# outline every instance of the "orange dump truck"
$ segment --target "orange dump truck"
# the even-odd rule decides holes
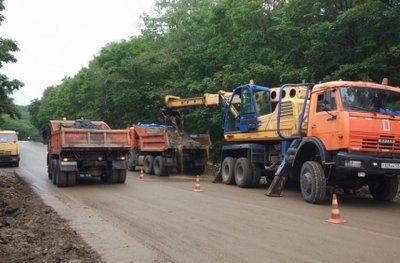
[[[50,137],[48,145],[48,155],[47,159],[48,171],[48,178],[52,180],[54,184],[60,187],[75,185],[76,179],[80,176],[91,176],[98,177],[109,183],[124,183],[126,178],[126,168],[127,170],[126,155],[130,149],[129,138],[129,131],[126,129],[112,129],[105,123],[101,121],[78,120],[74,121],[68,120],[50,120]]]
[[[144,166],[144,172],[148,174],[167,175],[174,169],[180,172],[186,172],[194,174],[199,174],[203,173],[207,162],[211,143],[209,134],[189,135],[184,132],[167,125],[149,124],[138,124],[130,126],[130,136],[131,148],[128,155],[128,169],[133,170],[138,166]]]

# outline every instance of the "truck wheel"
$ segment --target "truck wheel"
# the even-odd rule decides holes
[[[129,152],[127,156],[128,170],[131,171],[135,171],[136,166],[134,165],[133,164],[132,156]]]
[[[257,165],[252,164],[254,165],[252,165],[253,171],[253,180],[252,187],[258,187],[259,185],[261,174],[261,168]]]
[[[56,161],[52,160],[51,170],[52,172],[52,182],[55,186],[57,182],[57,165]]]
[[[48,165],[48,179],[51,180],[52,180],[53,176],[51,167]]]
[[[151,155],[146,155],[143,162],[144,162],[144,172],[147,174],[153,174],[153,163],[154,157]]]
[[[67,186],[72,186],[76,184],[76,180],[77,174],[76,172],[66,172],[67,182]]]
[[[163,157],[161,156],[157,156],[154,158],[153,165],[153,170],[155,175],[162,176],[167,175],[167,170],[165,166],[165,162]]]
[[[234,175],[235,165],[236,159],[232,157],[226,157],[223,161],[221,169],[222,181],[224,184],[231,185],[235,184],[235,179]]]
[[[118,183],[119,175],[119,170],[116,170],[110,169],[108,175],[108,177],[106,177],[106,182],[110,184],[114,184]]]
[[[111,170],[109,177],[107,177],[107,183],[112,184],[124,184],[126,180],[126,176],[127,172],[126,170],[117,170],[113,169],[115,170]]]
[[[57,174],[56,179],[56,183],[57,187],[65,187],[67,184],[67,173],[65,172],[58,171]]]
[[[126,180],[126,176],[127,172],[126,170],[117,170],[119,171],[118,182],[120,184],[124,184]]]
[[[243,157],[236,160],[234,176],[236,183],[239,187],[246,188],[250,188],[253,184],[253,175],[252,166],[248,158],[243,158]]]
[[[55,168],[53,168],[52,177],[52,182],[55,186],[56,185],[57,179],[57,170],[56,172]]]
[[[324,201],[326,193],[326,181],[324,171],[320,163],[315,161],[308,161],[303,164],[301,171],[300,178],[300,186],[303,198],[307,202],[315,204],[318,204]]]
[[[369,183],[368,186],[371,194],[375,200],[384,201],[390,201],[395,198],[396,194],[397,195],[399,183],[398,180],[398,176],[379,176],[381,177],[377,177],[374,181]]]

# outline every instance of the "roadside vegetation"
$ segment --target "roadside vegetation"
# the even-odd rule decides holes
[[[0,129],[7,130],[14,130],[18,131],[19,135],[18,135],[20,140],[29,140],[38,141],[38,142],[42,141],[42,137],[39,131],[32,124],[30,120],[30,114],[28,111],[28,106],[17,106],[20,113],[20,118],[11,118],[10,115],[6,114],[3,115],[3,122],[0,126]]]
[[[14,103],[11,97],[13,91],[17,90],[23,86],[23,84],[20,80],[12,79],[5,75],[0,72],[0,126],[4,123],[3,115],[6,114],[12,118],[20,118],[21,114],[17,107]],[[0,70],[5,63],[14,63],[17,61],[13,53],[19,50],[19,49],[15,40],[4,38],[0,36]],[[0,0],[0,12],[4,11],[4,0]],[[4,16],[0,14],[0,26],[5,18]]]
[[[158,111],[163,105],[165,95],[170,94],[180,96],[200,96],[205,92],[215,92],[221,89],[230,90],[253,79],[258,84],[272,87],[291,82],[317,82],[341,79],[348,80],[369,80],[380,82],[383,77],[389,77],[391,85],[398,86],[400,82],[400,2],[392,0],[321,0],[317,1],[289,0],[262,1],[258,0],[159,0],[156,5],[156,14],[151,16],[144,13],[142,35],[123,41],[110,43],[101,49],[87,67],[83,68],[74,76],[65,78],[60,85],[47,87],[41,99],[34,100],[29,106],[33,124],[40,131],[45,130],[49,119],[59,119],[65,117],[72,119],[82,117],[106,121],[114,128],[122,128],[137,122],[158,122]],[[212,159],[218,159],[219,147],[222,143],[222,133],[220,127],[222,111],[218,109],[211,110],[199,108],[185,111],[185,129],[191,133],[201,133],[209,131],[214,145]]]

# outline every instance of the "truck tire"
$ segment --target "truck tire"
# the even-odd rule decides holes
[[[128,170],[131,171],[135,171],[136,167],[133,163],[133,161],[131,153],[128,153],[127,158]]]
[[[55,186],[57,182],[57,164],[55,160],[51,160],[52,164],[51,166],[52,176],[52,182]]]
[[[377,177],[374,181],[369,183],[368,186],[371,194],[375,200],[382,201],[389,201],[393,200],[396,196],[398,191],[399,182],[398,181],[398,176],[379,176],[381,177]]]
[[[119,178],[118,174],[118,170],[114,170],[109,167],[109,169],[107,173],[109,175],[106,178],[106,182],[109,184],[114,184],[118,183],[118,178]]]
[[[67,182],[67,186],[72,186],[76,184],[77,173],[75,172],[66,172]]]
[[[57,170],[56,183],[57,187],[63,187],[67,186],[67,174],[66,172],[58,171]]]
[[[154,157],[151,155],[146,155],[143,162],[144,164],[144,172],[147,174],[153,174],[153,165]]]
[[[52,178],[52,182],[55,186],[56,185],[57,177],[57,173],[55,168],[53,168]]]
[[[48,153],[47,155],[47,165],[48,175],[48,179],[51,180],[53,179],[53,172],[52,159],[51,161]]]
[[[127,172],[126,170],[117,170],[119,171],[118,182],[120,184],[124,184],[126,180],[126,176]]]
[[[226,157],[223,161],[222,163],[221,170],[222,181],[224,184],[231,185],[235,184],[235,176],[234,178],[235,165],[236,159],[232,157]]]
[[[260,180],[261,176],[261,168],[257,165],[253,164],[252,166],[253,170],[253,180],[252,187],[258,187],[259,185]]]
[[[323,202],[325,198],[326,192],[326,181],[324,171],[320,163],[315,161],[308,161],[303,164],[300,175],[300,186],[303,198],[307,202],[315,204],[318,204]]]
[[[48,179],[51,180],[52,180],[53,176],[52,169],[48,163]]]
[[[248,159],[243,157],[236,160],[235,167],[234,177],[237,185],[242,188],[248,188],[253,186],[253,172],[252,165]]]
[[[106,179],[106,182],[110,184],[124,184],[126,180],[126,176],[127,172],[126,170],[118,170],[115,169],[111,170],[109,175]]]
[[[165,161],[163,157],[161,156],[157,156],[154,158],[153,165],[153,170],[155,175],[162,176],[168,175],[168,169],[166,169],[165,165]]]

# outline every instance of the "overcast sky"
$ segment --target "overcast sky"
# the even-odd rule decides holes
[[[27,105],[35,98],[41,98],[43,90],[47,87],[59,84],[64,77],[76,75],[81,68],[87,66],[89,62],[107,43],[124,39],[128,39],[132,36],[140,34],[140,27],[142,23],[140,16],[145,12],[151,14],[156,0],[12,0],[4,0],[5,8],[2,14],[6,17],[0,28],[0,36],[17,41],[20,51],[14,53],[18,61],[17,63],[5,64],[1,72],[11,78],[19,79],[26,84],[23,88],[13,93],[14,103],[18,105]]]

